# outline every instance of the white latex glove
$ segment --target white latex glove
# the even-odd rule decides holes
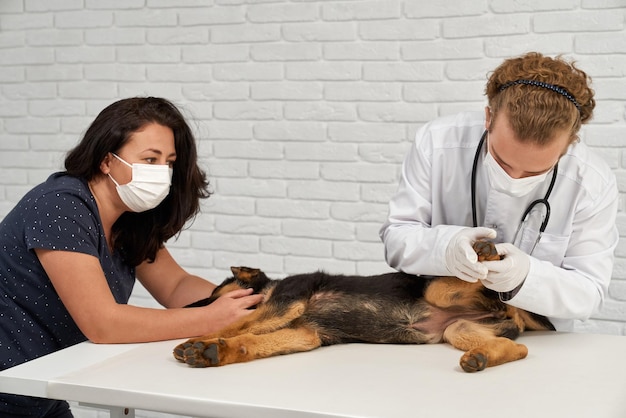
[[[527,276],[530,268],[530,256],[519,249],[510,243],[502,243],[495,246],[497,251],[503,258],[498,261],[484,261],[482,264],[489,270],[486,279],[481,280],[483,285],[492,290],[499,292],[508,292],[513,290],[523,283]]]
[[[477,241],[483,239],[492,239],[496,237],[496,231],[489,228],[477,227],[475,228],[465,228],[460,230],[457,234],[453,236],[446,250],[445,261],[448,271],[453,275],[467,282],[475,282],[479,279],[485,279],[489,270],[483,264],[478,262],[478,257],[472,246]]]

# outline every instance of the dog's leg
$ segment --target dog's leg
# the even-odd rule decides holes
[[[483,306],[484,296],[480,293],[483,286],[479,281],[473,283],[460,280],[455,277],[439,277],[431,282],[425,291],[424,298],[431,304],[440,308],[446,308],[459,305],[464,306]],[[473,247],[477,254],[479,261],[496,260],[500,259],[495,246],[492,242],[482,241],[478,241],[474,243]]]
[[[444,332],[444,340],[448,342],[456,348],[467,352],[461,357],[460,364],[463,370],[467,372],[474,372],[482,370],[487,367],[497,366],[505,363],[522,359],[526,357],[528,353],[527,347],[521,344],[516,343],[510,339],[505,337],[499,337],[495,328],[488,325],[484,325],[465,320],[459,320],[447,328]]]
[[[193,346],[196,342],[214,338],[227,338],[243,334],[262,334],[272,332],[286,326],[295,319],[301,316],[305,309],[305,304],[302,302],[295,302],[279,315],[271,304],[266,304],[262,305],[243,318],[215,333],[195,338],[192,338],[174,348],[173,354],[176,359],[180,361],[184,361],[184,351]]]
[[[238,322],[219,331],[214,335],[221,337],[229,337],[247,333],[256,334],[262,334],[274,331],[285,327],[294,320],[300,317],[304,313],[306,306],[305,302],[298,301],[290,304],[287,308],[279,310],[271,304],[266,304],[259,307],[251,314],[243,318]],[[208,336],[201,337],[206,339]]]
[[[476,306],[483,298],[480,292],[483,287],[480,282],[476,282],[472,283],[463,281],[455,277],[438,277],[430,282],[424,293],[424,299],[429,303],[440,308],[448,308],[452,306]]]
[[[251,360],[269,357],[277,355],[308,351],[321,346],[321,340],[314,330],[304,327],[294,329],[286,328],[262,335],[246,334],[225,338],[197,339],[195,343],[183,351],[183,361],[193,367],[213,367],[236,363],[246,362]]]
[[[469,372],[473,372],[482,370],[486,367],[491,367],[518,360],[525,358],[529,352],[525,345],[516,343],[508,338],[502,337],[496,337],[492,339],[485,341],[484,344],[468,351],[461,357],[460,364],[464,371]]]

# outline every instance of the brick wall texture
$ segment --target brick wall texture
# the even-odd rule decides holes
[[[598,104],[593,122],[582,130],[582,139],[605,159],[617,175],[621,196],[618,224],[622,238],[626,230],[626,0],[473,0],[327,0],[0,0],[0,219],[27,190],[61,167],[65,152],[74,145],[97,113],[114,100],[137,95],[164,96],[181,106],[198,135],[202,167],[207,170],[215,194],[204,204],[201,216],[168,247],[184,267],[213,281],[222,281],[233,264],[259,267],[274,276],[319,269],[340,273],[372,274],[387,271],[378,231],[387,214],[387,201],[395,191],[402,160],[417,129],[431,118],[464,110],[481,110],[485,103],[483,91],[487,73],[505,58],[533,50],[550,55],[565,54],[592,76]],[[626,238],[617,247],[613,279],[604,309],[583,327],[585,331],[626,335]],[[136,288],[131,303],[156,306],[144,289]],[[77,417],[94,417],[101,413],[76,407]],[[158,416],[150,412],[138,412],[138,416]]]

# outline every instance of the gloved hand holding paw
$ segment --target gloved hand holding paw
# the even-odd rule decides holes
[[[467,282],[475,282],[479,279],[487,279],[488,268],[482,263],[478,262],[478,257],[472,246],[476,241],[495,238],[497,234],[495,230],[488,228],[481,227],[471,228],[468,227],[461,230],[453,236],[446,250],[445,261],[448,271],[453,275]]]
[[[492,290],[499,292],[508,292],[513,290],[523,283],[530,270],[530,256],[519,249],[512,244],[508,243],[496,244],[496,249],[503,259],[496,261],[484,261],[482,264],[488,271],[486,278],[481,279],[483,285]]]

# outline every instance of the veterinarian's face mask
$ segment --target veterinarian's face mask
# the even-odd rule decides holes
[[[165,198],[169,193],[173,171],[168,165],[139,164],[137,163],[130,164],[115,154],[111,154],[128,166],[132,168],[132,178],[129,183],[122,185],[116,182],[110,174],[107,174],[115,184],[118,193],[123,203],[127,206],[134,212],[143,212],[157,207]]]
[[[544,181],[551,170],[541,174],[533,176],[520,178],[511,178],[508,174],[493,157],[488,149],[484,161],[491,186],[496,190],[514,197],[521,197],[531,192],[536,186]]]

